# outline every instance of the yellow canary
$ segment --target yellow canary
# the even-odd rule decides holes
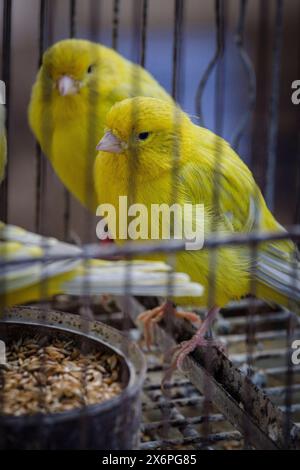
[[[43,62],[34,85],[29,110],[29,118],[31,127],[44,152],[49,159],[57,175],[72,194],[84,205],[95,213],[96,207],[96,198],[92,179],[94,161],[96,154],[95,149],[99,135],[103,134],[106,114],[114,103],[127,98],[139,95],[156,97],[171,102],[172,99],[149,73],[138,65],[132,63],[110,48],[85,40],[72,39],[60,41],[46,51],[43,58]]]
[[[225,141],[211,132],[192,123],[188,116],[174,105],[154,98],[138,97],[115,104],[107,116],[105,135],[96,148],[100,151],[96,159],[94,171],[95,184],[99,203],[109,203],[115,207],[118,221],[119,197],[130,193],[131,202],[145,205],[151,215],[151,205],[179,203],[183,208],[185,204],[204,204],[204,216],[205,238],[209,237],[212,231],[221,235],[239,232],[264,231],[268,230],[279,231],[283,229],[269,211],[249,169]],[[187,346],[185,353],[189,352],[198,344],[205,344],[204,333],[219,309],[231,300],[244,296],[250,292],[252,275],[249,248],[232,246],[219,248],[215,254],[213,304],[209,296],[209,289],[213,283],[210,276],[210,255],[206,249],[180,252],[176,256],[176,269],[187,273],[194,282],[198,282],[205,287],[204,295],[199,301],[211,310],[192,345]],[[291,255],[296,249],[291,241],[279,242],[266,242],[259,247],[255,277],[257,284],[257,295],[268,301],[287,304],[289,296],[300,302],[299,282],[295,285],[292,281]],[[214,203],[214,184],[218,184],[219,196],[218,208]],[[200,225],[193,212],[191,216],[195,225]],[[161,317],[162,309],[151,318]],[[147,220],[148,226],[156,220]],[[216,151],[220,160],[216,164]],[[110,221],[108,216],[108,225],[110,229]],[[166,257],[157,255],[158,259]]]

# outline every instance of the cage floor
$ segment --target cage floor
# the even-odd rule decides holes
[[[96,318],[119,329],[126,327],[131,338],[139,342],[147,358],[148,370],[143,395],[143,421],[141,431],[141,449],[175,450],[224,449],[238,450],[247,447],[247,436],[237,431],[212,403],[207,401],[201,393],[180,373],[174,374],[172,383],[168,389],[168,397],[161,392],[161,383],[164,371],[163,354],[154,348],[149,352],[145,347],[141,333],[129,319],[124,320],[123,313],[116,311],[115,304],[109,307],[110,313],[99,303],[92,308]],[[287,395],[287,330],[289,313],[279,308],[272,308],[260,302],[244,300],[232,304],[222,311],[214,329],[225,344],[231,361],[245,373],[250,374],[254,383],[264,391],[275,405],[288,412],[293,422],[300,426],[300,366],[293,366],[292,382]],[[76,303],[72,304],[69,299],[59,299],[52,307],[62,310],[76,311]],[[249,314],[251,310],[252,348],[247,347],[247,328],[249,328]],[[296,337],[300,338],[300,325],[298,320],[295,332]]]

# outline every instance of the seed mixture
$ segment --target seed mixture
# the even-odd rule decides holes
[[[31,415],[38,412],[47,413],[57,413],[88,405],[97,404],[115,397],[123,390],[119,380],[120,366],[118,358],[115,354],[104,351],[90,350],[84,355],[73,340],[37,336],[21,338],[6,345],[7,364],[1,367],[0,394],[0,413],[19,416],[26,414]]]

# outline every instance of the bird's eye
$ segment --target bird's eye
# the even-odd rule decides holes
[[[148,132],[143,132],[138,134],[138,139],[143,141],[147,139],[148,138],[150,133]]]
[[[90,74],[92,73],[94,69],[94,65],[90,65],[87,70],[87,73]]]

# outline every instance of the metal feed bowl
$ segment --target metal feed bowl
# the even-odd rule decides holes
[[[27,331],[29,336],[45,331],[48,337],[60,334],[67,338],[72,337],[79,346],[95,346],[115,353],[119,357],[123,390],[120,395],[102,403],[59,413],[16,416],[0,415],[0,449],[113,449],[134,449],[138,448],[141,410],[141,392],[146,370],[146,366],[144,356],[136,344],[130,341],[120,332],[100,322],[83,320],[80,316],[35,308],[19,307],[6,310],[0,321],[0,339],[5,340]]]

